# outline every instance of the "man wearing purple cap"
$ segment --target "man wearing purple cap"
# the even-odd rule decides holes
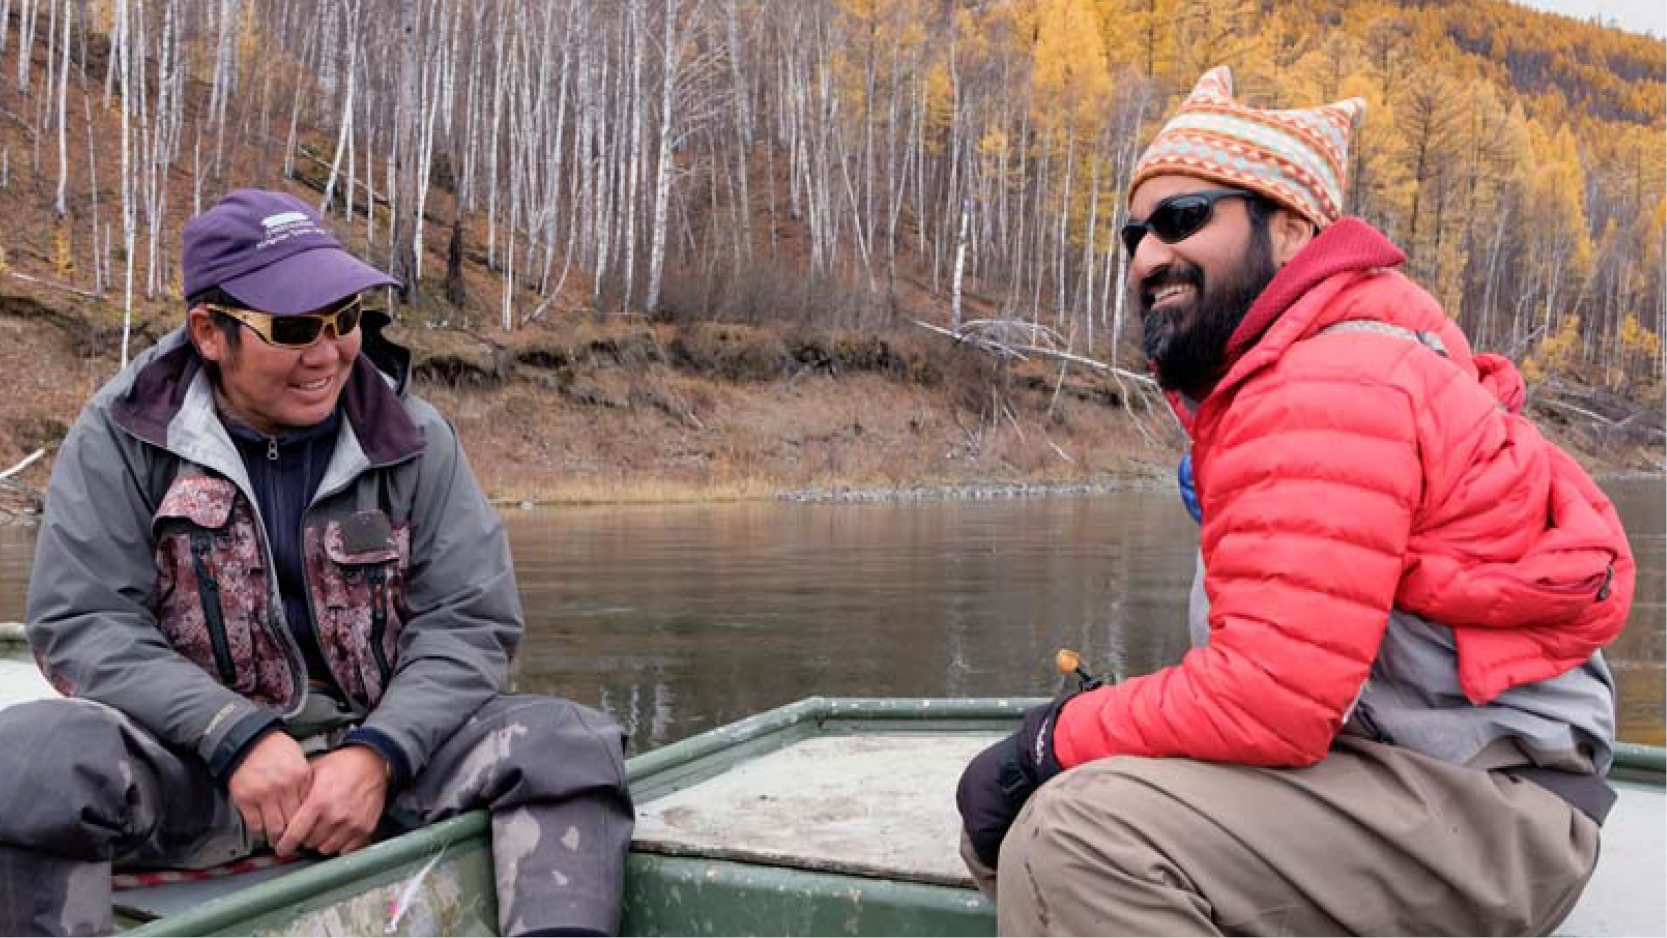
[[[1268,110],[1235,100],[1227,68],[1209,71],[1135,165],[1122,237],[1149,362],[1190,436],[1202,564],[1190,605],[1193,648],[1173,667],[1060,697],[1028,715],[1021,731],[974,758],[958,788],[967,865],[995,901],[1004,934],[1204,935],[1379,934],[1547,934],[1571,911],[1595,865],[1601,824],[1615,796],[1604,780],[1614,744],[1613,681],[1599,651],[1624,625],[1633,592],[1634,562],[1615,509],[1579,467],[1520,416],[1524,382],[1507,360],[1472,352],[1465,337],[1431,296],[1395,269],[1406,255],[1362,220],[1342,216],[1350,134],[1364,107],[1358,99],[1306,109]]]
[[[623,733],[610,717],[564,700],[505,692],[523,621],[504,529],[474,480],[451,425],[407,389],[409,354],[380,335],[387,316],[361,309],[361,293],[396,282],[348,254],[305,203],[281,193],[241,189],[187,224],[183,241],[188,320],[100,391],[72,427],[54,466],[28,599],[28,633],[41,668],[65,697],[0,710],[0,830],[0,934],[90,934],[110,931],[112,868],[214,867],[267,846],[280,856],[345,854],[367,844],[379,826],[400,830],[484,806],[491,815],[502,934],[604,934],[616,931],[632,814],[623,771]]]

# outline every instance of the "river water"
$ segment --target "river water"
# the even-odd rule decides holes
[[[1058,685],[1050,657],[1060,645],[1080,649],[1096,673],[1122,678],[1176,662],[1186,650],[1185,608],[1195,559],[1196,528],[1170,491],[1131,491],[1100,495],[1017,500],[876,504],[747,503],[699,506],[591,507],[506,512],[529,627],[516,666],[516,687],[596,704],[624,721],[639,752],[807,695],[900,696],[1046,695]],[[1607,482],[1627,525],[1640,568],[1637,598],[1626,632],[1606,653],[1619,681],[1621,738],[1660,746],[1664,741],[1664,657],[1667,653],[1664,527],[1667,499],[1661,479]],[[33,539],[28,529],[0,528],[0,620],[20,619]]]

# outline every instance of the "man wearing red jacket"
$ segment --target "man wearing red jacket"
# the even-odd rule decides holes
[[[1191,436],[1203,559],[1192,602],[1193,649],[1175,667],[1058,700],[1029,714],[1021,731],[973,760],[958,791],[969,867],[996,900],[1003,934],[1525,934],[1551,931],[1572,908],[1595,864],[1600,824],[1614,797],[1604,781],[1613,743],[1613,682],[1598,650],[1621,630],[1633,597],[1634,563],[1615,509],[1580,468],[1522,417],[1524,381],[1507,360],[1477,353],[1432,297],[1395,270],[1405,254],[1361,220],[1341,217],[1349,137],[1364,107],[1358,99],[1305,110],[1263,110],[1235,101],[1227,69],[1209,71],[1136,165],[1123,237],[1147,357]]]

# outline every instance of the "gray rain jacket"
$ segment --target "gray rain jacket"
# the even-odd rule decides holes
[[[112,705],[167,743],[198,753],[218,776],[255,736],[303,707],[307,687],[302,654],[286,623],[271,556],[242,458],[216,415],[211,380],[182,330],[175,330],[99,391],[79,416],[58,453],[51,478],[27,602],[28,635],[41,668],[62,693]],[[404,390],[410,355],[380,336],[381,321],[367,319],[365,345],[343,391],[341,428],[326,472],[302,520],[305,577],[319,643],[334,682],[364,716],[363,730],[403,759],[395,771],[404,778],[421,771],[434,750],[484,702],[507,689],[509,665],[521,633],[522,615],[505,533],[464,459],[455,431],[432,406]]]

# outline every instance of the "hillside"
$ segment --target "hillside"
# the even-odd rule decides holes
[[[252,0],[17,0],[0,6],[0,368],[14,377],[0,401],[0,469],[58,441],[85,397],[118,369],[127,314],[136,351],[179,321],[178,229],[196,208],[236,185],[278,186],[326,207],[345,244],[416,283],[395,333],[418,352],[418,387],[456,421],[490,491],[504,499],[564,500],[746,496],[808,487],[1092,480],[1167,474],[1181,443],[1172,420],[1131,384],[1044,357],[1004,361],[912,325],[1009,318],[1048,327],[1055,347],[1138,370],[1134,333],[1115,297],[1119,177],[1205,57],[1234,64],[1243,94],[1273,104],[1364,93],[1372,106],[1359,151],[1357,210],[1409,248],[1411,264],[1485,349],[1513,353],[1536,383],[1536,416],[1595,467],[1661,469],[1663,63],[1658,42],[1501,4],[1300,1],[1269,16],[1192,0],[695,4],[362,3],[358,22],[336,6]],[[48,461],[20,476],[38,488]]]

